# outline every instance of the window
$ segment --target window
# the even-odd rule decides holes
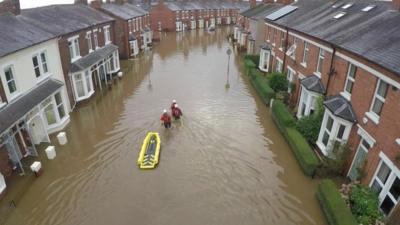
[[[41,106],[44,110],[44,114],[47,122],[47,125],[50,126],[56,123],[57,121],[56,115],[54,109],[53,103],[51,97],[49,97],[43,102],[42,102]]]
[[[372,105],[371,110],[375,115],[375,116],[379,117],[381,114],[382,109],[385,102],[386,94],[387,96],[388,85],[387,83],[379,79]]]
[[[128,32],[131,33],[133,31],[132,26],[132,20],[128,20]]]
[[[334,19],[338,19],[342,17],[346,14],[345,12],[341,12],[337,14],[334,16]]]
[[[94,92],[93,89],[92,76],[91,78],[90,70],[88,69],[83,72],[75,74],[71,77],[73,77],[74,89],[77,102],[78,101],[89,98]]]
[[[93,51],[93,48],[91,36],[91,32],[89,31],[88,33],[87,31],[86,38],[89,51],[89,53]]]
[[[135,18],[132,22],[133,32],[136,32],[137,28],[136,27],[136,20]]]
[[[46,51],[43,51],[38,54],[34,55],[32,58],[33,65],[36,77],[37,78],[41,77],[43,74],[47,74],[48,72],[47,60],[47,56]]]
[[[351,95],[355,80],[356,73],[357,69],[357,67],[350,63],[348,67],[347,78],[346,80],[344,92],[349,96]]]
[[[260,52],[260,57],[259,66],[260,70],[267,72],[268,72],[269,67],[270,55],[270,51],[263,49],[261,49]]]
[[[95,30],[93,31],[93,35],[95,48],[96,49],[100,48],[99,47],[98,38],[97,34],[97,30]]]
[[[87,91],[87,92],[91,92],[91,79],[89,74],[89,70],[87,70],[84,72],[85,76],[85,80]]]
[[[79,40],[79,36],[75,37],[74,37],[70,39],[69,39],[68,43],[70,55],[71,61],[74,61],[80,57]]]
[[[302,118],[303,116],[307,116],[312,115],[315,110],[316,106],[317,99],[320,95],[313,92],[308,91],[306,88],[302,87],[301,92],[300,100],[299,103],[299,107],[297,112],[297,116],[298,118]]]
[[[352,123],[341,119],[337,117],[332,114],[326,109],[324,116],[320,131],[317,142],[316,144],[325,155],[328,155],[332,145],[336,143],[336,142],[343,143],[347,140],[351,129]]]
[[[64,106],[62,98],[62,97],[59,91],[53,96],[49,97],[43,101],[40,105],[43,113],[43,117],[45,118],[48,127],[53,127],[57,125],[60,121],[66,117],[65,109]]]
[[[350,8],[353,4],[351,3],[349,3],[347,4],[343,6],[342,5],[342,9],[346,9]]]
[[[362,138],[361,139],[358,148],[355,155],[350,169],[348,175],[349,178],[354,181],[354,180],[358,180],[360,179],[360,175],[359,173],[360,169],[364,169],[363,168],[370,146],[368,142]]]
[[[287,92],[288,90],[288,93],[291,93],[292,89],[292,87],[291,86],[294,80],[295,75],[295,71],[292,69],[288,67],[287,74],[288,88]]]
[[[83,97],[85,94],[85,90],[82,77],[82,74],[78,74],[74,76],[75,80],[75,89],[78,97]]]
[[[283,68],[282,69],[283,65],[283,64],[281,60],[277,58],[276,59],[275,72],[277,72],[281,73]]]
[[[318,58],[317,69],[317,74],[321,75],[323,66],[323,63],[325,52],[321,47],[320,49]]]
[[[375,175],[370,185],[372,190],[373,190],[377,193],[379,197],[380,209],[385,215],[389,215],[400,199],[400,175],[394,171],[393,167],[395,167],[391,161],[385,156],[383,157],[380,153],[381,161]]]
[[[286,54],[292,58],[294,61],[295,59],[295,53],[297,46],[296,42],[296,38],[294,38],[294,41],[290,48],[287,50]]]
[[[271,39],[273,47],[274,45],[275,47],[276,35],[277,31],[275,28],[273,31],[272,39]]]
[[[302,64],[306,66],[307,64],[309,52],[309,46],[308,42],[304,41],[304,46],[303,55]]]
[[[65,117],[66,113],[65,114],[65,109],[63,103],[62,98],[60,93],[56,93],[55,95],[55,99],[57,110],[59,114],[59,118],[62,119]]]
[[[285,34],[282,30],[281,35],[280,44],[280,48],[283,49],[285,48]]]
[[[16,93],[17,91],[17,85],[16,85],[14,69],[13,65],[11,65],[4,68],[4,70],[5,78],[6,82],[9,92],[11,95]]]
[[[106,26],[103,28],[104,32],[105,44],[107,44],[111,43],[110,28],[110,26]]]
[[[138,54],[138,45],[137,40],[133,40],[135,41],[130,41],[130,46],[131,56],[134,56]]]
[[[376,7],[374,6],[376,5],[370,5],[362,9],[363,12],[367,12]]]
[[[139,29],[142,30],[142,17],[139,17],[139,27],[140,25]]]

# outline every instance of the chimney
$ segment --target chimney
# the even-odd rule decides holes
[[[88,0],[74,0],[74,4],[82,4],[87,5],[88,4]]]
[[[102,0],[93,0],[92,2],[91,0],[90,6],[95,9],[100,9],[102,4]]]
[[[276,1],[272,0],[263,0],[263,3],[267,4],[270,3],[274,3]]]
[[[288,5],[293,3],[295,1],[291,0],[277,0],[277,4],[278,3],[285,5]]]
[[[394,9],[399,10],[400,10],[400,0],[392,0],[393,5]]]
[[[115,3],[121,5],[126,4],[124,3],[128,3],[128,1],[126,0],[115,0]]]
[[[250,8],[254,8],[256,5],[256,0],[249,0],[250,4]]]
[[[20,5],[20,4],[19,0],[2,0],[4,1],[0,2],[0,14],[7,12],[9,12],[15,15],[19,15],[21,10]]]

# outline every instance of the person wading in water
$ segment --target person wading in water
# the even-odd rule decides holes
[[[172,110],[172,116],[173,116],[175,120],[179,120],[182,115],[183,117],[183,114],[181,110],[178,106],[176,103]]]
[[[162,123],[166,129],[171,128],[171,117],[168,113],[166,109],[165,110],[164,108],[163,113],[160,119],[162,122]]]

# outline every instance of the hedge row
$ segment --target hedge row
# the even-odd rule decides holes
[[[317,157],[305,138],[294,128],[295,124],[295,119],[285,105],[280,101],[274,101],[272,108],[272,117],[274,121],[290,146],[300,166],[305,174],[309,176],[313,176],[316,170],[320,163],[319,159]]]
[[[253,68],[251,68],[249,73],[250,79],[252,84],[255,88],[257,92],[260,96],[265,104],[268,105],[269,105],[270,100],[274,98],[275,97],[275,93],[273,89],[269,86],[267,78],[259,71],[257,69]]]
[[[316,194],[317,198],[330,225],[357,225],[357,223],[349,208],[347,206],[345,202],[342,198],[337,187],[335,185],[332,180],[326,179],[321,182],[318,187]]]
[[[259,60],[260,56],[258,55],[245,55],[244,58],[246,61],[247,59],[253,62],[256,66],[257,68],[259,64]]]
[[[251,70],[252,69],[256,67],[255,63],[251,60],[249,59],[245,59],[244,62],[245,68],[246,70],[246,74],[249,74]]]

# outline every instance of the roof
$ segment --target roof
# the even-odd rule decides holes
[[[249,7],[249,3],[247,2],[236,2],[224,1],[202,0],[195,0],[191,1],[165,1],[164,4],[173,11],[186,10],[192,10],[213,9],[238,9],[241,11],[247,10]]]
[[[44,82],[29,92],[28,92],[23,96],[18,99],[14,102],[8,104],[7,106],[0,110],[0,134],[2,133],[19,120],[24,116],[36,106],[59,89],[59,88],[63,86],[62,82],[53,79],[49,79]]]
[[[268,3],[266,4],[263,3],[259,4],[255,7],[248,9],[242,12],[241,15],[249,18],[256,19],[264,19],[266,15],[268,15],[280,9],[284,5],[277,3]]]
[[[400,42],[400,11],[392,9],[392,3],[387,1],[367,0],[340,0],[335,2],[322,0],[309,0],[305,1],[299,1],[293,4],[298,7],[296,10],[274,21],[266,19],[266,21],[301,32],[332,44],[339,48],[344,49],[379,65],[388,70],[400,75]],[[369,11],[363,11],[361,10],[370,5],[376,5]],[[340,13],[344,11],[345,15],[337,19],[333,18]],[[348,3],[354,4],[347,8],[341,8]]]
[[[0,28],[1,32],[0,45],[0,57],[2,57],[9,54],[36,44],[46,41],[55,37],[54,35],[30,23],[28,19],[22,16],[16,16],[10,13],[6,13],[1,15],[0,16]]]
[[[22,10],[21,15],[30,19],[37,25],[45,29],[49,32],[59,36],[84,29],[86,29],[92,26],[109,22],[115,20],[105,14],[100,12],[85,5],[81,4],[71,4],[69,5],[54,5]]]
[[[325,88],[321,81],[321,79],[315,75],[311,75],[301,80],[301,85],[308,90],[311,91],[322,94],[326,93],[325,92]]]
[[[334,115],[350,122],[354,123],[358,122],[354,111],[350,102],[340,95],[336,95],[336,96],[329,97],[324,103],[324,104],[328,110],[334,114]]]
[[[125,20],[128,20],[137,17],[143,16],[147,14],[148,14],[148,12],[141,8],[131,4],[127,3],[122,4],[108,3],[104,3],[100,5],[102,9],[112,14]]]
[[[88,68],[107,57],[107,56],[113,52],[118,49],[118,47],[112,44],[108,44],[108,45],[96,50],[85,56],[75,61],[71,64],[70,72],[72,73],[76,72],[81,71]]]

